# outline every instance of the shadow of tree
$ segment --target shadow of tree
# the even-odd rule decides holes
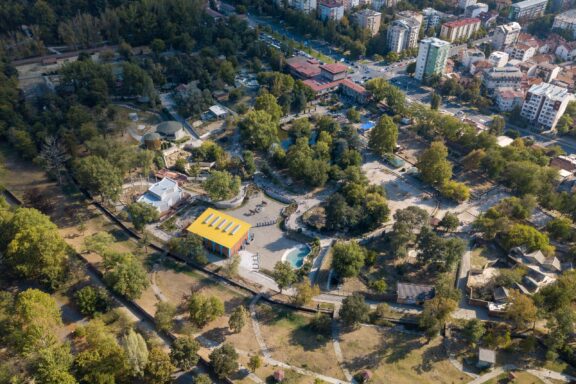
[[[296,345],[300,346],[306,351],[313,351],[323,347],[327,344],[330,339],[330,336],[319,334],[316,331],[315,333],[309,324],[297,328],[291,333],[290,338],[290,342]]]
[[[418,336],[404,334],[399,332],[390,332],[390,337],[386,344],[386,347],[389,348],[389,353],[386,357],[386,363],[390,363],[389,364],[397,362],[406,358],[413,350],[421,348],[423,344]]]
[[[422,355],[422,363],[415,367],[416,372],[420,374],[431,371],[434,363],[438,362],[447,358],[447,357],[441,344],[439,345],[427,348]]]
[[[229,333],[229,331],[227,327],[218,327],[220,328],[215,328],[202,333],[201,335],[206,338],[212,341],[219,343],[219,344],[225,342],[226,338],[226,337]]]

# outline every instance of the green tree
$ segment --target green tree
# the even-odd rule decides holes
[[[70,371],[74,359],[70,351],[70,347],[67,343],[63,345],[55,345],[35,351],[37,354],[33,363],[35,372],[34,373],[34,377],[39,383],[54,384],[74,384],[78,383]]]
[[[239,126],[243,139],[249,147],[261,150],[265,150],[269,148],[271,144],[278,142],[277,129],[277,123],[271,115],[265,111],[261,110],[254,110],[247,113],[244,118],[240,121]]]
[[[345,278],[358,276],[360,270],[364,265],[366,253],[365,249],[357,243],[353,241],[348,242],[339,242],[334,245],[333,250],[333,254],[332,267],[338,276],[342,278]]]
[[[446,212],[439,224],[439,226],[450,232],[456,230],[460,224],[460,222],[458,218],[454,213],[450,212]]]
[[[269,93],[263,93],[256,98],[255,103],[255,110],[259,111],[263,111],[269,114],[274,122],[278,123],[283,114],[282,109],[278,104],[275,96]]]
[[[240,305],[235,308],[230,317],[228,322],[230,330],[235,333],[240,333],[242,329],[245,325],[248,317],[248,313],[243,305]]]
[[[312,127],[308,118],[306,117],[301,117],[303,118],[296,119],[292,121],[292,126],[290,131],[291,135],[292,135],[297,138],[302,137],[309,137]]]
[[[366,89],[371,93],[375,100],[385,102],[395,114],[404,114],[406,107],[406,102],[404,93],[398,88],[392,85],[382,78],[375,78],[366,83]]]
[[[115,242],[115,238],[110,233],[106,232],[98,232],[84,239],[84,247],[87,252],[93,252],[98,254],[102,256],[109,248],[111,244]]]
[[[128,363],[128,368],[131,375],[135,377],[142,377],[149,358],[149,352],[145,341],[141,334],[137,333],[132,329],[130,329],[123,339],[123,343]]]
[[[503,237],[503,244],[509,249],[519,246],[525,246],[529,252],[540,250],[546,254],[552,254],[555,248],[549,244],[549,240],[547,236],[531,226],[523,224],[513,224],[506,232]]]
[[[423,311],[420,320],[420,326],[424,328],[429,341],[436,336],[450,317],[451,313],[457,308],[457,302],[450,298],[442,297],[438,295],[432,299],[425,302]]]
[[[390,236],[390,243],[393,251],[398,258],[405,257],[407,252],[407,246],[416,240],[416,234],[420,231],[422,227],[428,225],[429,217],[428,212],[417,206],[409,206],[409,207],[402,209],[396,211],[394,215],[394,222]]]
[[[447,180],[440,188],[440,193],[445,197],[454,200],[458,202],[463,202],[469,199],[470,195],[470,191],[468,187],[463,183],[451,180]]]
[[[259,355],[257,353],[256,355],[252,355],[249,360],[248,365],[247,365],[249,369],[253,372],[254,372],[259,368],[261,367],[262,363],[262,361]]]
[[[75,302],[81,313],[87,316],[93,316],[97,313],[104,313],[108,311],[110,307],[110,302],[106,290],[100,287],[87,286],[75,292],[74,297]]]
[[[509,305],[506,311],[506,316],[511,322],[515,328],[524,328],[533,325],[537,318],[538,309],[535,305],[533,299],[529,296],[524,294],[517,290],[513,289],[510,293]]]
[[[231,344],[225,343],[219,348],[213,350],[209,357],[212,366],[217,375],[221,378],[228,376],[235,372],[238,368],[238,355],[234,348]]]
[[[76,161],[74,168],[76,177],[80,185],[85,188],[93,194],[101,196],[102,199],[109,199],[115,202],[121,193],[122,181],[123,176],[118,167],[112,165],[109,161],[97,156],[88,156]]]
[[[190,336],[185,337],[180,337],[175,340],[172,346],[170,357],[173,365],[182,370],[186,371],[192,369],[198,363],[199,359],[198,352],[200,348],[200,343]]]
[[[356,108],[352,107],[347,110],[346,115],[349,121],[353,123],[359,123],[360,121],[361,116],[359,112]]]
[[[221,300],[215,296],[207,297],[198,293],[194,293],[190,298],[188,305],[190,316],[190,321],[198,327],[203,327],[210,322],[223,315],[224,313],[224,306]]]
[[[156,304],[156,311],[154,317],[155,323],[157,328],[162,331],[167,332],[171,330],[174,317],[176,313],[176,307],[169,302],[165,301],[161,301]]]
[[[290,287],[297,279],[296,273],[292,267],[289,262],[285,261],[284,262],[278,261],[275,265],[272,273],[272,277],[278,286],[282,294],[284,288]]]
[[[439,141],[434,141],[429,148],[424,151],[420,157],[416,166],[419,169],[422,179],[426,182],[434,186],[439,187],[445,184],[452,176],[452,165],[447,159],[448,151],[445,145]]]
[[[159,347],[155,347],[150,350],[147,364],[145,368],[145,382],[151,384],[167,384],[173,381],[171,376],[175,368],[171,363],[169,355]]]
[[[506,124],[504,118],[501,116],[494,116],[492,121],[490,125],[489,132],[494,135],[497,136],[502,135],[504,131]]]
[[[232,176],[228,171],[220,171],[214,170],[206,180],[203,185],[210,198],[215,201],[229,199],[239,193],[241,183],[239,176]]]
[[[546,229],[552,238],[559,240],[563,240],[565,241],[571,239],[573,236],[572,223],[570,219],[562,217],[558,217],[550,221],[546,224]]]
[[[68,266],[69,247],[59,234],[56,225],[51,222],[49,217],[34,209],[24,208],[18,208],[9,220],[0,226],[0,252],[4,254],[3,261],[13,272],[26,279],[34,279],[53,287],[57,286],[63,279]]]
[[[252,176],[256,171],[256,165],[254,157],[254,153],[251,151],[245,150],[247,151],[243,151],[242,155],[244,162],[244,169],[245,171],[248,176]]]
[[[31,353],[41,348],[52,346],[57,344],[56,332],[62,325],[60,310],[53,298],[48,294],[36,289],[28,289],[18,294],[12,312],[12,317],[11,321],[12,329],[10,337],[18,349],[28,353]]]
[[[355,326],[362,322],[369,320],[370,306],[365,303],[364,297],[358,294],[354,294],[346,297],[343,301],[339,313],[340,318],[346,326]]]
[[[435,92],[433,92],[431,98],[431,109],[434,110],[438,110],[440,107],[442,100],[441,96]]]
[[[312,299],[312,298],[320,293],[320,291],[317,285],[312,285],[306,280],[299,283],[295,286],[296,293],[293,297],[293,301],[296,305],[300,305],[300,306],[308,304]]]
[[[390,117],[385,115],[380,118],[377,124],[369,133],[369,146],[372,151],[381,156],[393,153],[396,146],[398,135],[398,129],[396,125]]]
[[[469,345],[469,346],[473,347],[477,345],[482,337],[486,331],[484,324],[480,320],[476,319],[468,320],[463,330],[463,336]]]
[[[144,290],[149,286],[147,274],[141,262],[133,255],[129,253],[121,253],[108,251],[104,255],[104,266],[105,264],[104,280],[112,289],[131,300],[139,298]]]
[[[202,238],[195,234],[190,233],[186,233],[184,237],[172,237],[168,243],[169,250],[179,256],[191,259],[192,260],[201,264],[206,264],[208,261],[205,247],[204,247]]]
[[[166,45],[163,39],[156,38],[150,43],[150,47],[155,54],[158,55],[166,50]]]
[[[130,216],[132,222],[137,231],[142,231],[146,225],[156,221],[159,219],[159,213],[157,209],[153,206],[149,204],[140,202],[134,202],[127,207],[127,210]]]
[[[207,374],[198,374],[194,379],[194,384],[210,384],[213,382]]]

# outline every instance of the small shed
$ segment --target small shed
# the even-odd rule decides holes
[[[493,350],[483,348],[479,348],[477,367],[481,369],[489,368],[493,366],[496,362],[496,352]]]
[[[434,286],[428,285],[421,285],[406,283],[397,283],[397,302],[404,304],[423,304],[424,302],[433,298],[435,294],[435,290]]]
[[[228,112],[226,109],[219,105],[214,105],[210,107],[209,108],[209,112],[217,119],[221,119],[225,118],[228,114]]]

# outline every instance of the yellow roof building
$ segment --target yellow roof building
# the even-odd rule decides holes
[[[231,248],[241,240],[251,228],[250,224],[241,220],[208,207],[187,229],[188,231],[222,246],[227,248]]]

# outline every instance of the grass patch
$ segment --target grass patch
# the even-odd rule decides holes
[[[520,371],[514,373],[517,378],[513,380],[509,380],[509,373],[504,373],[495,378],[485,382],[485,384],[502,384],[506,383],[521,384],[543,384],[544,382],[538,378],[526,372]]]
[[[471,267],[474,268],[480,269],[484,267],[489,261],[488,257],[487,256],[487,250],[484,248],[477,248],[471,251]]]

